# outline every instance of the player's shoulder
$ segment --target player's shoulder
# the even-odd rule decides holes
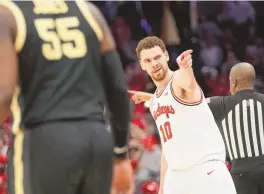
[[[1,28],[0,29],[0,33],[6,29],[7,28],[11,29],[12,30],[13,40],[15,41],[17,26],[16,15],[20,16],[22,14],[16,14],[16,12],[20,13],[21,12],[17,11],[18,9],[14,3],[7,1],[0,1],[0,24]],[[23,16],[22,17],[23,19]]]
[[[88,8],[93,12],[97,12],[95,13],[99,12],[99,10],[96,5],[91,2],[87,1],[85,3]]]
[[[12,22],[14,24],[15,24],[14,11],[15,13],[13,6],[14,8],[13,4],[10,3],[12,2],[6,1],[8,2],[2,1],[4,2],[0,1],[0,16],[1,20],[0,21],[1,23],[6,22],[4,23],[9,24]],[[11,19],[11,22],[10,21]]]
[[[103,16],[101,12],[97,6],[91,2],[86,1],[85,3],[87,7],[92,14],[93,16],[99,24],[102,24],[103,18]]]

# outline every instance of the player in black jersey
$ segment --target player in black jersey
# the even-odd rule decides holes
[[[114,192],[128,193],[132,184],[132,172],[130,164],[127,158],[127,138],[129,122],[129,101],[120,61],[116,51],[114,42],[106,22],[96,7],[89,3],[79,0],[70,2],[62,1],[0,1],[0,124],[8,113],[11,102],[11,107],[14,119],[13,129],[14,135],[14,141],[9,153],[8,178],[9,194],[71,194],[78,193],[109,194],[111,185],[113,150],[116,157],[114,161],[114,179],[113,184]],[[105,111],[106,103],[110,113],[110,118],[115,144],[113,148],[112,135],[106,127]],[[120,175],[122,180],[118,179]]]
[[[264,194],[264,125],[264,95],[254,91],[255,73],[254,67],[247,63],[239,63],[232,68],[230,74],[230,91],[232,95],[223,97],[214,97],[208,98],[208,103],[209,105],[225,141],[227,149],[227,152],[232,164],[231,172],[238,194]]]

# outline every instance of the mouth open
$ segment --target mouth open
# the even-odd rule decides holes
[[[155,73],[159,72],[161,69],[161,67],[157,69],[153,72]]]

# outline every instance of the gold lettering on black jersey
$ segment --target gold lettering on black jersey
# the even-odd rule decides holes
[[[40,37],[44,42],[42,46],[42,52],[44,57],[48,60],[60,60],[64,56],[65,56],[71,59],[84,57],[87,52],[87,47],[86,40],[84,35],[78,28],[80,23],[77,17],[65,17],[63,18],[54,19],[50,18],[44,18],[36,19],[34,22],[36,28]]]
[[[35,14],[60,14],[67,13],[68,11],[68,7],[66,3],[62,1],[48,1],[43,1],[33,0],[34,6],[33,10]]]

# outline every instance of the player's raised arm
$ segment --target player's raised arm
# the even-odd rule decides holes
[[[192,67],[192,58],[191,53],[194,51],[190,50],[186,50],[188,51],[184,51],[177,59],[177,62],[179,66],[179,70],[175,72],[174,78],[173,83],[174,81],[174,85],[177,85],[185,91],[187,92],[191,92],[192,91],[196,88],[197,84]]]
[[[16,23],[15,19],[12,14],[7,8],[3,7],[0,2],[0,58],[1,62],[0,63],[0,116],[0,125],[1,125],[5,117],[9,114],[9,110],[10,106],[17,82],[18,75],[18,71],[17,58],[16,53],[18,50],[15,45],[19,41],[16,36]]]

